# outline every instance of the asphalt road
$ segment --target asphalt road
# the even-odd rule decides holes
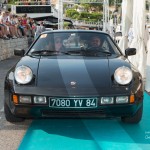
[[[0,150],[14,150],[18,149],[18,147],[26,131],[26,130],[29,126],[32,121],[31,120],[27,120],[23,122],[14,124],[12,124],[6,121],[4,114],[4,109],[3,105],[4,99],[4,82],[5,76],[7,72],[19,59],[19,57],[15,56],[6,60],[0,61]]]

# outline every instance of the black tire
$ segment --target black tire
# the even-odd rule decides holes
[[[4,111],[5,117],[7,121],[12,123],[16,122],[20,122],[24,121],[24,118],[19,118],[13,115],[10,110],[7,104],[5,102],[4,104]]]
[[[143,103],[142,105],[139,109],[133,116],[127,117],[121,117],[122,122],[127,123],[134,123],[132,124],[136,123],[139,123],[140,122],[142,118],[143,108]]]

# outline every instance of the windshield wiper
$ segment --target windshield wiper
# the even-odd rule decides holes
[[[52,55],[60,53],[59,52],[55,50],[37,50],[39,51],[35,51],[31,52],[31,54],[36,55]]]
[[[71,55],[72,53],[71,51],[56,51],[56,50],[38,50],[38,51],[31,52],[32,55],[45,55],[45,56],[48,56],[48,55],[66,54],[66,55]],[[79,52],[73,52],[75,54],[75,53],[79,53]],[[82,53],[80,52],[80,53]]]
[[[112,55],[112,53],[111,52],[98,49],[93,49],[93,50],[86,48],[88,49],[80,50],[75,50],[63,52],[61,53],[70,54],[79,54],[86,55],[90,55],[98,53],[103,53],[108,55]]]
[[[67,51],[61,51],[60,53],[68,55],[82,55],[82,53],[83,55],[82,50],[71,50]]]
[[[86,49],[85,48],[85,52],[92,53],[103,53],[108,55],[112,55],[112,53],[103,49],[103,48],[96,47],[92,46],[93,47],[90,47]]]

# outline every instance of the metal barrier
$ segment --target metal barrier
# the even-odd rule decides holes
[[[81,26],[94,27],[102,27],[102,23],[101,25],[100,22],[93,22],[81,20],[73,20],[72,19],[73,25],[77,26]]]

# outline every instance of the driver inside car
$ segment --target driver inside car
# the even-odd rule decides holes
[[[93,47],[100,47],[101,45],[101,39],[97,36],[93,36],[91,39],[90,46]]]

